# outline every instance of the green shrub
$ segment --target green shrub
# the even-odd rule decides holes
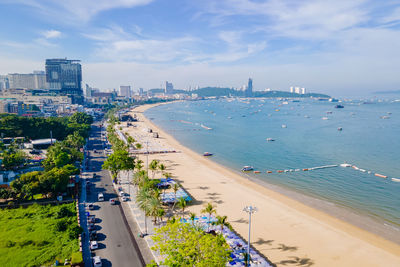
[[[55,229],[56,231],[61,232],[66,231],[68,226],[67,225],[67,221],[65,220],[60,220],[58,221],[57,221],[55,225]]]
[[[78,251],[79,252],[76,252],[72,253],[71,260],[71,265],[79,264],[83,262],[83,260],[82,253]]]
[[[82,227],[78,226],[80,225],[75,224],[71,226],[70,226],[68,230],[68,235],[71,240],[78,238],[79,234],[81,234],[83,231]]]
[[[59,218],[70,217],[74,215],[74,214],[68,207],[64,206],[62,207],[61,207],[59,211],[56,214],[56,218],[61,219]]]

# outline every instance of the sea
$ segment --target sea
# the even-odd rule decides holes
[[[246,177],[251,177],[334,205],[391,226],[400,232],[400,183],[392,178],[400,179],[400,102],[392,99],[348,100],[337,102],[322,101],[318,99],[241,99],[228,98],[222,99],[176,102],[151,108],[144,115],[185,146],[202,155],[206,151],[214,154],[210,159]],[[245,173],[241,172],[242,166],[251,166],[260,173],[249,172]],[[339,165],[331,168],[312,169],[311,168],[328,165]],[[355,167],[340,167],[345,163]],[[388,178],[379,177],[374,174],[380,174]],[[344,108],[335,108],[340,104]]]

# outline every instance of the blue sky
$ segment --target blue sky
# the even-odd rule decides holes
[[[255,90],[270,89],[287,90],[292,85],[305,87],[311,91],[328,93],[336,96],[361,94],[374,91],[400,89],[400,1],[331,0],[213,0],[192,1],[188,0],[71,0],[67,1],[45,0],[0,0],[0,73],[21,72],[30,72],[35,69],[44,69],[45,58],[64,57],[82,60],[84,82],[101,89],[114,88],[124,84],[133,85],[135,89],[142,87],[146,89],[158,87],[165,80],[171,81],[177,89],[198,86],[220,86],[239,87],[246,83],[248,77],[253,77]]]

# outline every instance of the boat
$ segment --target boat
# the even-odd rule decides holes
[[[205,152],[204,151],[203,156],[211,156],[214,154],[209,152]]]
[[[344,106],[342,105],[336,105],[335,108],[344,108]]]
[[[389,119],[391,117],[389,116],[382,116],[379,118],[384,119]]]
[[[207,130],[211,130],[213,129],[202,124],[200,126],[205,129]]]
[[[387,178],[387,176],[381,174],[375,173],[375,176],[382,178]]]
[[[330,118],[326,117],[322,117],[322,120],[328,120]]]
[[[344,129],[342,127],[338,127],[337,129],[338,131],[342,131]]]
[[[400,179],[398,178],[391,178],[392,181],[396,182],[400,182]]]
[[[252,171],[255,169],[251,166],[244,166],[242,169],[242,171]]]
[[[260,173],[260,171],[254,171],[255,175],[256,174]]]
[[[283,128],[287,128],[287,125],[283,124],[282,127]]]
[[[346,163],[344,163],[339,165],[342,167],[350,167],[353,165]]]
[[[271,138],[267,138],[266,140],[270,142],[273,141],[275,141],[275,139]]]
[[[272,173],[272,171],[267,171],[267,173]]]
[[[306,169],[303,169],[303,171],[308,171],[308,168],[304,168]]]

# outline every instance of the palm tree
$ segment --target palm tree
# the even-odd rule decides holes
[[[246,267],[250,265],[248,264],[253,261],[252,260],[250,256],[247,252],[247,251],[243,252],[242,251],[242,255],[244,256],[244,262]]]
[[[162,175],[164,175],[164,171],[166,170],[166,166],[165,165],[161,163],[161,164],[158,165],[158,169],[160,170]]]
[[[143,212],[144,210],[145,218],[145,229],[147,235],[147,216],[150,216],[150,207],[149,209],[150,204],[149,204],[153,197],[153,192],[150,190],[145,188],[140,190],[139,191],[136,196],[136,201],[139,207]]]
[[[212,223],[214,225],[220,225],[221,227],[221,234],[223,231],[223,227],[225,226],[229,228],[230,229],[232,229],[231,225],[227,222],[227,216],[218,216],[216,217],[217,221]]]
[[[210,202],[203,208],[205,209],[201,210],[201,213],[205,213],[208,214],[208,228],[207,232],[209,231],[210,223],[210,218],[213,213],[216,213],[216,206],[212,205],[212,203]]]
[[[141,170],[143,169],[143,161],[138,159],[136,162],[135,168],[140,171]]]
[[[179,189],[180,186],[178,185],[180,184],[174,183],[172,187],[174,194],[174,203],[172,207],[172,212],[174,209],[175,205],[177,201],[176,194]]]
[[[192,212],[192,213],[189,214],[189,216],[192,222],[193,227],[194,226],[194,222],[196,217],[196,214]]]
[[[157,170],[159,161],[157,160],[152,160],[149,166],[149,168],[152,172],[153,176],[152,178],[154,179],[155,173]]]
[[[180,197],[178,201],[178,205],[182,210],[182,218],[184,218],[184,209],[186,208],[187,204],[187,202],[185,198],[181,197],[181,199]]]
[[[165,214],[165,210],[162,208],[161,207],[158,211],[158,218],[160,219],[160,223],[164,222],[163,221],[162,219]]]
[[[154,220],[154,224],[158,223],[157,222],[157,218],[159,217],[159,211],[162,207],[161,208],[161,204],[160,200],[153,195],[153,197],[149,200],[148,205],[148,210],[150,215],[153,216]]]
[[[142,148],[142,144],[138,143],[136,143],[135,146],[137,150],[140,150]]]

